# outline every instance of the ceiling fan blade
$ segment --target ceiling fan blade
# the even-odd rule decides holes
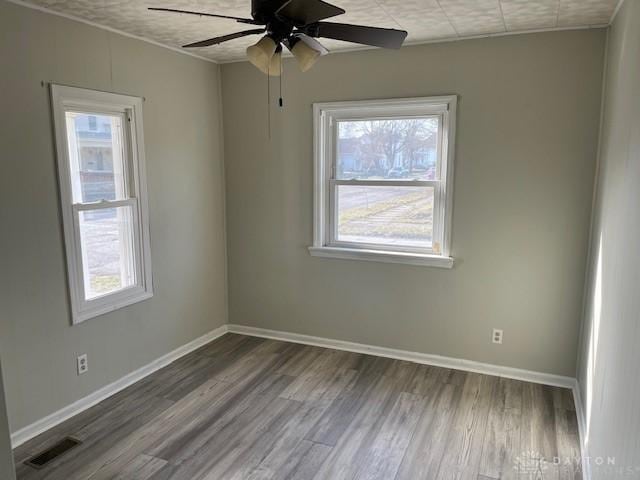
[[[299,27],[320,21],[321,20],[346,13],[343,9],[320,0],[290,0],[276,11],[276,15],[280,18],[284,18],[289,20]]]
[[[299,32],[293,32],[293,36],[298,38],[305,43],[318,52],[320,52],[320,55],[325,55],[329,53],[329,50],[325,47],[317,40],[303,33]]]
[[[148,10],[155,11],[159,11],[177,13],[194,15],[210,17],[228,19],[234,20],[240,23],[254,24],[259,25],[264,24],[253,19],[249,19],[231,16],[222,15],[206,13],[175,9],[165,8],[149,7]]]
[[[327,22],[320,22],[307,26],[302,30],[311,37],[320,37],[340,40],[372,46],[394,49],[400,48],[407,35],[406,31],[356,25]]]
[[[182,46],[186,48],[205,47],[219,44],[227,41],[246,36],[251,35],[264,33],[266,29],[251,29],[253,30],[248,30],[234,33],[205,40],[189,44]]]

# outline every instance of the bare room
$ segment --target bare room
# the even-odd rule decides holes
[[[0,480],[640,480],[640,0],[0,0]]]

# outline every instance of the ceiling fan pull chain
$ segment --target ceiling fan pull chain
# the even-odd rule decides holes
[[[283,64],[284,63],[280,62],[280,90],[279,107],[282,108],[283,108],[283,93],[282,95],[283,87]]]
[[[267,119],[268,135],[269,141],[271,138],[271,131],[270,110],[270,81],[269,68],[267,65],[267,76],[266,74],[267,80]]]

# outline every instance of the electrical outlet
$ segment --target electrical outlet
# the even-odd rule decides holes
[[[87,372],[88,370],[88,361],[87,354],[84,354],[77,357],[77,375],[81,375]]]
[[[492,339],[493,343],[498,344],[502,344],[503,342],[503,330],[499,329],[493,329]]]

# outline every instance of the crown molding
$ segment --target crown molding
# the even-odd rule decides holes
[[[596,25],[561,27],[555,27],[540,29],[535,29],[494,33],[469,36],[464,36],[444,37],[436,39],[422,40],[413,41],[404,43],[402,48],[424,45],[454,42],[479,39],[520,35],[554,32],[595,29],[607,28],[610,24],[596,24]],[[351,48],[329,51],[329,55],[372,50],[381,50],[377,47],[367,46],[355,46]],[[246,62],[249,60],[241,59],[219,60],[218,64],[222,65],[236,63]],[[290,53],[283,51],[283,57],[290,58],[294,58]]]

